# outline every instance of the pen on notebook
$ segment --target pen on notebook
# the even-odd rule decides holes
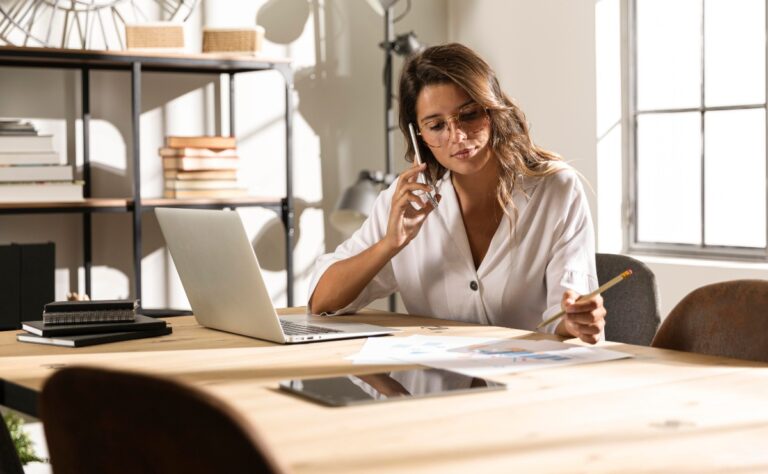
[[[628,269],[607,282],[594,291],[588,294],[580,296],[577,301],[583,299],[587,299],[604,292],[618,283],[632,275],[632,269]],[[562,317],[567,311],[562,310],[539,324],[536,329],[538,329],[549,324]]]

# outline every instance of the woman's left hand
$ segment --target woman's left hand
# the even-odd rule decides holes
[[[561,321],[558,325],[556,331],[557,335],[576,337],[585,342],[591,344],[595,344],[600,338],[604,328],[606,311],[603,305],[603,298],[598,294],[592,297],[579,300],[580,295],[572,290],[566,290],[563,296],[561,306],[566,312]]]

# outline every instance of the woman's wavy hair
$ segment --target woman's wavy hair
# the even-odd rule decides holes
[[[402,70],[399,86],[399,125],[407,143],[406,160],[412,162],[414,158],[414,151],[408,128],[409,123],[417,124],[416,101],[423,88],[428,85],[452,83],[464,90],[472,100],[487,109],[491,125],[489,144],[499,164],[500,174],[496,195],[501,208],[514,221],[507,211],[507,207],[512,201],[512,194],[518,184],[520,176],[536,177],[548,175],[562,169],[562,160],[559,155],[536,146],[531,139],[527,120],[522,110],[501,89],[495,73],[487,63],[468,47],[457,43],[452,43],[428,48],[422,52],[409,58]],[[427,179],[432,183],[443,177],[446,170],[435,158],[431,150],[423,141],[419,139],[420,154],[427,167]]]

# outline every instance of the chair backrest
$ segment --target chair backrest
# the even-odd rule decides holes
[[[260,473],[283,472],[257,435],[234,410],[220,400],[195,388],[170,380],[142,374],[92,368],[73,367],[60,369],[44,385],[40,399],[40,412],[46,435],[52,467],[55,474],[138,473]]]
[[[9,431],[4,420],[3,421],[0,416],[0,473],[7,474],[24,474],[23,468]]]
[[[713,355],[768,362],[768,280],[733,280],[703,286],[691,292],[676,305],[664,321],[652,343],[656,347]]]
[[[605,330],[606,340],[641,345],[650,345],[660,322],[659,299],[655,276],[651,270],[642,262],[626,255],[599,253],[595,257],[599,284],[601,285],[628,269],[633,271],[632,277],[626,281],[613,287],[602,294],[607,312]]]

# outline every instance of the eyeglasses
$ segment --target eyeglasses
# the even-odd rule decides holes
[[[419,128],[419,134],[427,145],[434,148],[445,146],[451,138],[451,130],[450,123],[453,122],[456,130],[460,129],[466,134],[472,134],[483,128],[488,122],[488,115],[486,109],[479,104],[473,103],[461,107],[457,113],[451,115],[429,119],[423,122]]]

